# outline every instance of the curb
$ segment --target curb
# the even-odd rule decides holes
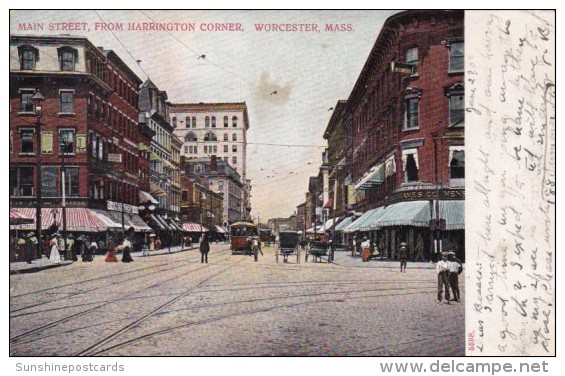
[[[72,262],[60,262],[62,263],[54,264],[47,264],[47,265],[31,267],[27,268],[10,270],[10,275],[23,274],[39,272],[39,271],[70,265],[74,263]]]

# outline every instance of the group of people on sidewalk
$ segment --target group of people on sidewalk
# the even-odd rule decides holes
[[[463,270],[463,268],[460,260],[456,258],[454,252],[450,251],[441,253],[441,258],[436,265],[436,271],[438,279],[438,304],[442,303],[442,292],[445,299],[443,302],[450,305],[450,288],[453,294],[453,301],[461,302],[458,279]]]

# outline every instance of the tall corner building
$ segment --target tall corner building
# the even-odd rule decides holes
[[[246,102],[220,103],[200,103],[172,103],[170,107],[170,122],[174,130],[174,134],[182,140],[181,155],[187,159],[204,158],[210,158],[214,155],[226,162],[237,171],[241,177],[241,181],[246,182],[241,208],[241,219],[250,219],[251,207],[251,184],[246,175],[247,164],[246,155],[247,137],[246,133],[249,128],[249,120]]]

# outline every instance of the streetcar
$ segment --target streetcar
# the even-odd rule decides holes
[[[231,243],[230,247],[232,254],[252,254],[250,238],[258,235],[258,230],[256,225],[250,222],[236,222],[230,226]]]

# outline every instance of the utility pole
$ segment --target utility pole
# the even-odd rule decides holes
[[[66,149],[68,145],[66,138],[65,140],[60,140],[60,144],[59,151],[61,155],[62,163],[61,169],[62,179],[62,214],[63,236],[64,248],[63,253],[66,258],[67,252],[67,243],[66,210],[66,184],[67,178],[66,180],[65,157]]]
[[[42,104],[45,99],[38,89],[37,89],[35,94],[31,97],[34,104],[34,110],[36,114],[36,137],[37,141],[36,164],[37,193],[36,198],[36,230],[38,243],[37,248],[37,255],[39,259],[43,256],[41,255],[42,235],[42,221],[41,212],[42,190],[41,165],[41,155],[42,151],[41,136],[41,128]]]

